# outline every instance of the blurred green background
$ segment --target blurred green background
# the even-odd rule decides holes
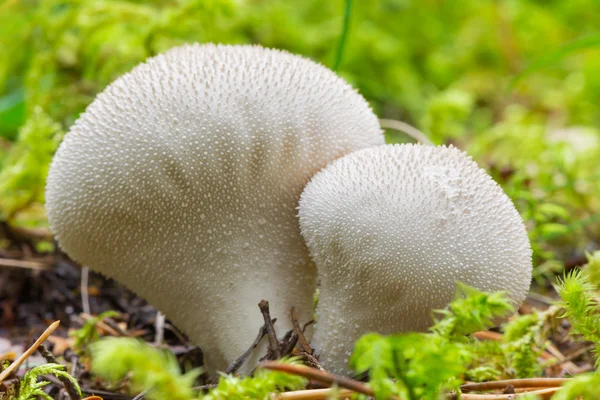
[[[335,69],[369,100],[379,117],[402,120],[420,129],[437,144],[451,143],[469,152],[507,191],[526,221],[535,253],[537,282],[544,282],[544,277],[585,261],[584,253],[598,248],[600,241],[600,74],[600,0],[376,0],[372,1],[316,0],[178,0],[163,1],[5,0],[0,6],[0,219],[14,227],[37,228],[46,226],[43,208],[44,183],[50,160],[64,133],[91,101],[110,82],[146,58],[185,42],[254,43],[302,54]],[[388,142],[408,141],[407,135],[389,131]]]

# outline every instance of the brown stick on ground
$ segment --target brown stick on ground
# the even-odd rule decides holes
[[[52,241],[54,237],[50,230],[43,228],[25,228],[13,226],[10,226],[12,233],[16,236],[20,238],[27,239],[32,239],[39,240]]]
[[[42,343],[57,329],[60,324],[60,321],[56,321],[50,325],[34,343],[30,348],[26,351],[16,360],[5,369],[0,375],[0,383],[9,376],[11,372],[16,371],[20,366],[31,354],[35,352]]]
[[[312,349],[310,346],[303,333],[303,331],[299,324],[296,312],[295,307],[291,307],[291,315],[294,331],[298,338],[297,345],[300,349],[302,351],[312,355]]]
[[[79,394],[77,389],[73,383],[68,379],[62,376],[57,377],[63,385],[68,395],[71,400],[81,400],[81,396]],[[56,359],[51,352],[47,350],[43,344],[40,344],[39,349],[38,349],[40,353],[48,363],[60,364]]]
[[[36,270],[51,270],[51,265],[36,261],[23,260],[0,258],[0,267],[17,268]]]
[[[477,331],[472,335],[476,338],[482,340],[503,341],[502,334],[496,332],[488,331]]]
[[[271,370],[302,376],[306,378],[314,380],[329,386],[334,385],[351,390],[355,392],[370,396],[374,396],[373,390],[369,387],[361,382],[342,376],[333,374],[304,366],[291,365],[274,361],[266,361],[260,364],[260,367]]]
[[[226,368],[224,372],[227,374],[231,374],[236,372],[243,364],[258,345],[262,339],[267,333],[267,328],[264,324],[259,330],[258,334],[256,338],[252,344],[244,354],[243,354]],[[272,319],[271,322],[273,325],[276,321],[276,319]]]
[[[277,400],[325,400],[330,398],[336,391],[332,388],[325,389],[304,390],[281,393],[274,398]],[[517,400],[525,394],[504,394],[476,395],[468,394],[466,395],[462,395],[461,399],[466,400]],[[550,398],[559,388],[548,388],[529,393],[534,393],[543,398],[546,399]],[[354,392],[346,389],[337,389],[337,398],[349,398]]]
[[[131,336],[123,331],[114,321],[109,326],[108,320],[110,319],[107,317],[101,320],[99,318],[95,325],[105,331],[112,336],[118,337],[125,336]],[[95,317],[91,315],[84,313],[80,313],[80,317],[87,321]]]
[[[331,399],[334,394],[338,395],[334,398],[348,398],[356,392],[346,389],[341,389],[327,388],[325,389],[316,389],[304,390],[281,393],[274,398],[277,400],[322,400]]]
[[[277,359],[281,357],[279,342],[277,338],[270,314],[268,301],[262,300],[258,305],[260,309],[263,316],[268,337],[269,341],[269,347],[271,351],[272,359]]]
[[[542,399],[550,399],[555,393],[561,389],[560,387],[556,387],[552,388],[547,388],[531,391],[526,393],[512,394],[461,394],[461,400],[517,400],[527,395],[536,395]]]
[[[466,384],[461,386],[461,390],[464,392],[475,391],[482,391],[503,389],[510,385],[511,385],[515,388],[548,388],[559,387],[570,380],[569,378],[531,378],[527,379],[519,379],[501,380],[489,382]]]
[[[296,345],[298,341],[298,335],[293,331],[295,330],[292,330],[287,333],[286,334],[280,343],[281,353],[282,356],[284,357],[288,355],[292,354],[296,347]]]

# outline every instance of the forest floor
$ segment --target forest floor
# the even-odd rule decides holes
[[[190,344],[186,337],[167,321],[158,332],[156,326],[157,311],[143,300],[112,281],[90,271],[87,278],[84,270],[60,252],[49,254],[38,253],[32,240],[16,236],[4,227],[5,250],[0,251],[0,359],[14,360],[30,347],[45,329],[55,321],[60,321],[60,326],[49,336],[44,345],[59,361],[69,366],[69,371],[78,381],[85,396],[97,395],[104,399],[132,399],[125,384],[120,387],[107,387],[90,372],[88,363],[80,359],[75,348],[77,336],[93,335],[135,337],[154,345],[159,342],[174,353],[182,368],[201,367],[203,357],[200,349]],[[543,372],[544,378],[561,378],[595,370],[592,354],[593,345],[585,342],[574,342],[569,336],[569,326],[564,319],[558,325],[552,327],[552,333],[539,362],[545,365]],[[288,333],[279,343],[281,353],[299,355],[309,365],[318,367],[318,362],[299,329]],[[534,289],[518,312],[523,314],[552,307],[557,297],[538,294]],[[473,386],[475,390],[493,390],[498,399],[509,398],[519,392],[519,380],[488,386]],[[311,377],[309,388],[327,387],[332,379],[341,387],[360,385],[354,380],[340,382],[322,370]],[[53,398],[73,399],[64,383],[49,376],[50,383],[44,390]],[[12,378],[18,380],[27,369],[49,362],[49,356],[35,352],[27,358],[19,371]],[[479,340],[501,340],[502,336],[498,328],[476,333]],[[211,382],[202,374],[197,382],[198,386],[211,387]],[[9,379],[0,384],[0,395],[11,384]],[[117,313],[99,319],[94,317],[108,311]],[[266,322],[262,336],[269,335]],[[366,390],[364,385],[355,390]],[[268,312],[264,321],[270,321]],[[268,353],[266,359],[274,359]]]

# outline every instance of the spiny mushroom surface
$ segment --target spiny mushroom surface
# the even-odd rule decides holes
[[[316,273],[299,230],[296,209],[300,193],[310,178],[330,161],[352,151],[384,142],[378,122],[365,100],[344,81],[329,70],[305,58],[256,46],[185,45],[150,59],[117,80],[95,99],[64,139],[52,163],[47,183],[46,204],[51,227],[61,246],[74,260],[122,283],[152,303],[203,348],[208,370],[223,369],[249,348],[263,323],[257,304],[262,299],[268,299],[280,334],[292,328],[288,311],[295,305],[301,321],[311,320]],[[251,369],[264,345],[246,363]]]
[[[337,373],[347,372],[347,362],[354,342],[365,333],[373,330],[384,334],[425,329],[432,323],[432,310],[444,308],[453,298],[458,280],[483,291],[505,291],[514,304],[518,305],[524,300],[530,284],[532,267],[530,246],[523,222],[511,201],[497,184],[464,153],[453,147],[437,147],[417,145],[389,145],[357,151],[333,162],[315,176],[302,193],[299,207],[300,227],[318,269],[320,287],[316,330],[313,342],[325,367]]]

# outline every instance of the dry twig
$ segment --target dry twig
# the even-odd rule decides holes
[[[227,367],[224,372],[227,374],[235,373],[252,353],[262,339],[267,333],[267,328],[264,324],[260,329],[258,334],[255,340],[246,352]],[[274,323],[277,319],[272,319],[271,322]]]
[[[294,331],[298,338],[297,341],[297,345],[301,351],[312,355],[312,349],[310,346],[303,333],[303,329],[300,326],[298,321],[296,312],[295,307],[291,307],[291,315]]]
[[[501,380],[489,382],[466,384],[461,386],[461,390],[464,392],[477,391],[500,390],[505,388],[511,384],[514,388],[550,388],[559,387],[570,380],[569,378],[530,378],[528,379],[517,379]]]
[[[511,400],[515,399],[516,400],[522,397],[527,394],[528,395],[532,394],[536,395],[542,399],[550,399],[557,391],[561,389],[559,386],[554,388],[547,388],[516,394],[462,394],[460,398],[463,400]]]
[[[480,340],[484,340],[501,341],[503,340],[502,334],[496,332],[488,331],[478,331],[473,334],[474,337]]]
[[[281,357],[279,342],[277,338],[270,314],[269,307],[269,302],[265,300],[261,300],[261,301],[258,305],[260,309],[263,316],[265,322],[266,330],[269,341],[269,345],[271,353],[272,359],[277,359]]]
[[[53,234],[48,229],[42,228],[26,228],[22,227],[10,226],[10,229],[14,235],[20,238],[25,239],[43,240],[51,242],[54,238]]]
[[[30,348],[26,351],[16,360],[8,366],[5,370],[0,373],[0,382],[7,378],[11,373],[11,372],[15,372],[26,359],[37,350],[40,345],[57,329],[60,324],[60,321],[56,321],[51,324],[33,344]]]
[[[108,333],[112,336],[120,337],[121,336],[129,336],[126,332],[122,331],[118,326],[112,326],[107,323],[108,317],[103,320],[98,320],[96,324],[97,326]],[[93,318],[95,317],[85,313],[81,313],[80,316],[86,321]]]
[[[361,382],[342,376],[333,374],[304,366],[291,365],[274,361],[265,361],[259,365],[263,368],[305,377],[329,386],[334,385],[351,390],[355,392],[370,396],[374,396],[373,390],[368,386]]]
[[[427,145],[433,145],[430,139],[422,132],[416,128],[404,122],[396,120],[388,119],[380,119],[379,121],[382,128],[386,129],[390,129],[402,132],[406,134],[421,143]]]
[[[331,388],[327,388],[323,389],[318,389],[304,390],[281,393],[274,398],[277,400],[325,400],[331,398],[332,395],[337,394],[337,398],[346,398],[350,396],[356,392],[347,389]]]
[[[14,259],[0,258],[0,267],[17,268],[29,269],[34,270],[48,270],[52,267],[48,264],[36,261],[32,261],[20,260]]]
[[[556,378],[534,378],[532,379],[524,379],[508,380],[464,385],[460,388],[464,391],[479,391],[504,389],[510,385],[514,388],[520,389],[518,394],[461,394],[461,400],[488,400],[517,399],[526,393],[538,395],[541,399],[548,399],[559,390],[568,379]],[[352,379],[303,366],[297,366],[271,361],[266,361],[261,364],[261,368],[297,375],[328,385],[334,385],[369,396],[374,396],[373,390],[363,383]],[[332,392],[322,391],[316,392],[308,390],[304,391],[284,393],[276,397],[281,400],[296,399],[317,400],[325,398]],[[304,398],[302,392],[308,392]]]

